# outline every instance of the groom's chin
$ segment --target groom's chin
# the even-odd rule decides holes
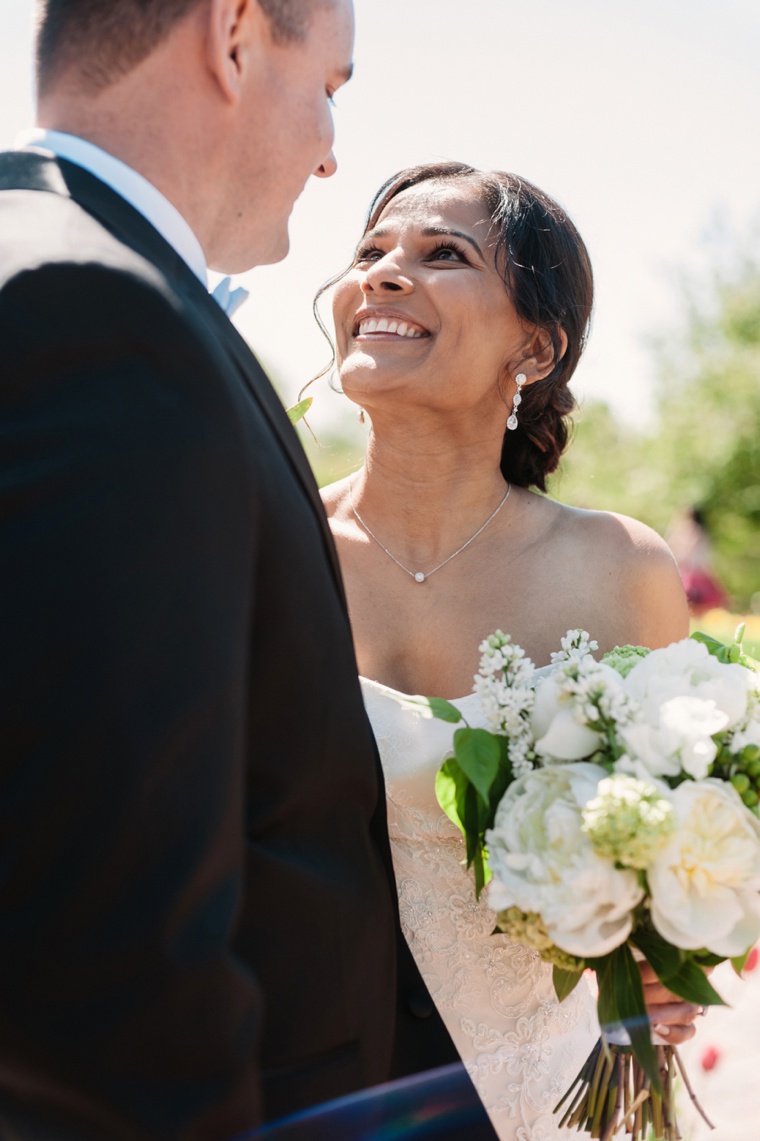
[[[277,263],[286,257],[290,248],[290,241],[287,225],[277,232],[273,231],[244,249],[238,244],[217,258],[209,261],[209,269],[215,272],[232,276],[239,275],[258,266]]]
[[[275,237],[273,234],[268,251],[262,251],[255,264],[259,265],[274,264],[283,260],[289,252],[290,248],[290,238],[287,228],[284,228],[283,232]]]

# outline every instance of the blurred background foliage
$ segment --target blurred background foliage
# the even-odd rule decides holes
[[[663,535],[678,510],[698,506],[714,549],[714,567],[737,612],[760,611],[760,217],[747,234],[712,234],[704,269],[680,275],[674,284],[680,298],[680,317],[672,327],[653,331],[648,345],[656,360],[658,381],[655,414],[646,428],[634,428],[618,420],[607,403],[586,399],[574,415],[573,441],[550,485],[549,494],[576,506],[617,511],[641,519]],[[361,464],[366,431],[347,419],[335,428],[320,431],[316,442],[304,425],[299,430],[320,485],[342,477]]]
[[[677,511],[690,506],[699,507],[714,549],[714,568],[738,610],[758,609],[760,593],[760,221],[747,234],[718,242],[710,267],[700,273],[682,276],[677,286],[681,296],[681,319],[674,328],[658,331],[649,344],[657,362],[658,392],[655,418],[647,431],[634,432],[619,423],[604,404],[588,403],[577,412],[574,441],[551,485],[551,494],[570,503],[619,511],[642,519],[663,534]]]

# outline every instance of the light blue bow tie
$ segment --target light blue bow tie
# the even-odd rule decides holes
[[[230,319],[249,296],[249,291],[243,287],[231,288],[231,278],[227,276],[221,280],[211,293],[213,297]]]

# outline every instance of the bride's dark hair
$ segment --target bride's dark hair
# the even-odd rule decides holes
[[[565,211],[550,197],[525,179],[502,171],[483,172],[463,163],[449,162],[413,166],[394,175],[379,189],[370,207],[364,233],[373,228],[384,209],[399,194],[426,181],[465,180],[475,186],[488,210],[496,232],[495,261],[519,318],[547,334],[554,351],[554,364],[547,376],[524,387],[516,431],[505,430],[500,467],[505,479],[519,486],[546,489],[546,479],[557,467],[569,437],[567,418],[575,406],[575,399],[567,387],[586,344],[593,301],[593,276],[588,253],[579,233]],[[341,279],[342,273],[326,284],[317,296]],[[567,336],[567,346],[563,354],[561,331]]]

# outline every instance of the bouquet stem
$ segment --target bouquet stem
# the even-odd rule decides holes
[[[560,1124],[561,1128],[573,1128],[597,1141],[612,1141],[617,1137],[628,1137],[633,1141],[680,1141],[681,1137],[675,1115],[675,1079],[680,1076],[694,1105],[710,1128],[714,1128],[701,1107],[687,1076],[677,1049],[671,1046],[657,1046],[657,1059],[663,1093],[652,1089],[650,1079],[636,1060],[630,1047],[608,1044],[600,1038],[575,1080],[553,1112],[558,1113],[566,1105]]]

